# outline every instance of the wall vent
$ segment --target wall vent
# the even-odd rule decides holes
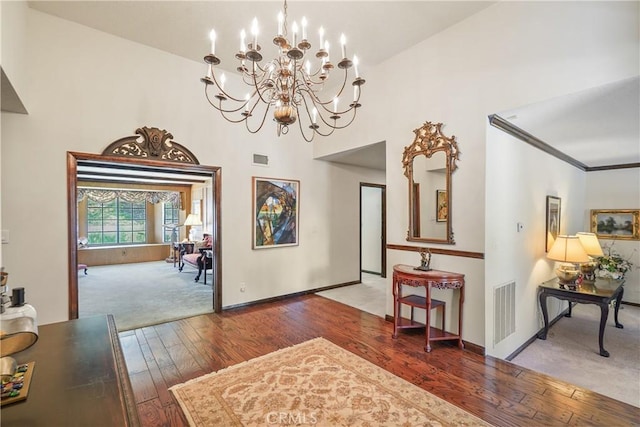
[[[515,332],[515,281],[494,287],[494,346],[510,335]]]
[[[253,165],[264,166],[268,166],[268,164],[269,160],[267,155],[257,154],[253,154]]]

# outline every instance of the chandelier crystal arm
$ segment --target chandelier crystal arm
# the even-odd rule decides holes
[[[257,104],[252,108],[250,113],[244,117],[245,124],[246,130],[253,134],[254,134],[260,131],[265,123],[268,112],[269,112],[270,106],[266,108],[259,126],[254,130],[251,130],[250,126],[249,125],[249,121],[248,119],[253,115],[251,114],[255,109]]]
[[[301,134],[306,142],[312,142],[316,134],[321,136],[326,137],[330,135],[334,132],[335,128],[329,126],[329,131],[325,133],[320,130],[321,129],[317,124],[313,124],[308,127],[312,130],[310,131],[311,136],[309,137],[303,128],[301,119],[298,123]],[[305,108],[308,115],[308,108],[305,104]]]
[[[205,96],[210,105],[222,113],[228,113],[226,114],[236,113],[242,109],[247,103],[248,105],[248,101],[244,101],[244,103],[237,108],[235,109],[226,109],[222,108],[222,103],[223,99],[221,99],[218,94],[215,97],[218,101],[220,104],[220,106],[216,105],[211,99],[207,91],[207,87],[205,85]],[[234,123],[238,123],[243,120],[242,119],[240,120],[234,121]]]
[[[340,90],[335,94],[334,98],[326,101],[322,101],[317,95],[315,91],[303,80],[302,84],[303,84],[305,89],[298,89],[301,90],[305,90],[314,100],[314,104],[322,106],[324,110],[330,113],[343,114],[349,111],[349,109],[345,110],[341,112],[336,112],[327,108],[326,106],[332,104],[335,98],[339,98],[342,94],[344,90],[348,76],[347,70],[345,68],[344,78]]]

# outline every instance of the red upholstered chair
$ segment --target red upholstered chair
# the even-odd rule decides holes
[[[195,278],[195,281],[198,282],[202,273],[204,272],[204,284],[207,284],[207,277],[206,270],[212,270],[212,252],[211,247],[204,247],[200,248],[197,253],[186,254],[181,257],[183,262],[179,270],[182,271],[184,265],[187,264],[198,269],[198,273]]]
[[[193,253],[189,254],[181,254],[182,263],[180,265],[179,271],[182,271],[184,264],[190,265],[198,269],[198,273],[195,278],[195,281],[198,282],[203,271],[204,271],[204,284],[206,284],[206,270],[212,269],[212,240],[210,234],[203,234],[203,241],[195,243]]]

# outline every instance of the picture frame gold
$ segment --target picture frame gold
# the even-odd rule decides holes
[[[599,239],[632,240],[640,240],[640,209],[592,209],[590,212],[590,231],[596,234]]]

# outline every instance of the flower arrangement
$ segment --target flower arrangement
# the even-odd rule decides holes
[[[627,259],[623,258],[620,254],[613,250],[613,243],[612,245],[603,247],[605,255],[596,258],[598,263],[597,276],[604,278],[620,279],[624,277],[625,273],[631,269],[632,264],[627,257]]]

